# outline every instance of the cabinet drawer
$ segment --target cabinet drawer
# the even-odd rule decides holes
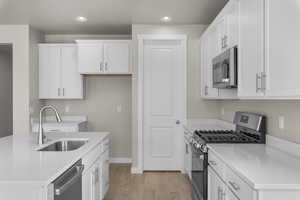
[[[209,151],[208,158],[208,162],[212,169],[213,168],[215,170],[218,175],[222,178],[224,178],[225,165],[223,163],[216,155],[210,152]]]
[[[226,170],[225,181],[229,188],[236,194],[239,199],[246,200],[253,200],[256,191],[254,190],[245,182],[229,168],[226,168]]]

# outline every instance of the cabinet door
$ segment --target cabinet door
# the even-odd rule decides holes
[[[300,42],[299,38],[300,32],[300,24],[299,20],[300,14],[300,7],[299,1],[291,0],[279,1],[281,0],[266,0],[266,32],[266,73],[267,87],[266,94],[268,97],[295,98],[300,98],[300,80],[299,76],[300,72],[299,61],[299,50]]]
[[[239,97],[244,98],[242,97],[249,98],[263,96],[262,90],[260,90],[261,86],[261,80],[260,75],[264,68],[264,56],[263,51],[264,47],[263,40],[264,37],[263,32],[263,7],[264,1],[258,0],[239,0],[240,7],[239,26],[239,34],[240,38],[239,43],[239,56],[238,81],[239,79],[238,93]]]
[[[103,48],[103,44],[98,43],[92,44],[87,44],[82,43],[78,44],[78,65],[79,73],[84,74],[101,74],[105,72],[104,69],[104,58],[103,60],[104,55]]]
[[[99,177],[100,170],[98,165],[97,162],[94,164],[88,169],[83,173],[82,180],[82,199],[85,200],[100,200],[100,175]]]
[[[60,47],[50,46],[45,46],[43,45],[39,47],[39,98],[42,99],[60,98],[61,96],[60,84],[61,82],[60,68],[61,62],[61,51]]]
[[[206,72],[206,81],[208,97],[212,98],[216,98],[219,96],[219,92],[217,88],[213,88],[213,66],[212,61],[216,55],[217,56],[220,52],[220,49],[218,49],[217,40],[218,36],[217,27],[213,27],[211,30],[210,34],[208,34],[208,39],[206,44],[207,52]]]
[[[82,200],[92,200],[92,192],[91,194],[92,188],[92,172],[93,168],[91,166],[89,169],[85,169],[83,174],[82,177]]]
[[[94,164],[96,165],[94,166],[91,174],[92,184],[91,196],[92,196],[91,200],[100,200],[100,169],[98,164]]]
[[[224,15],[216,25],[217,33],[217,49],[218,54],[219,54],[226,50],[228,46],[228,39],[229,41],[228,32],[228,16],[226,15]]]
[[[109,157],[109,152],[107,149],[103,155],[102,161],[101,176],[101,184],[100,182],[101,190],[101,198],[102,200],[105,196],[109,188]]]
[[[214,88],[213,87],[213,81],[212,76],[213,78],[212,72],[213,74],[212,67],[212,62],[213,56],[217,54],[216,52],[217,44],[215,34],[211,30],[205,34],[201,39],[201,76],[202,82],[201,80],[202,85],[201,96],[205,98],[217,98],[218,96],[218,89]]]
[[[226,186],[216,173],[209,167],[208,170],[208,200],[223,200],[226,195]]]
[[[238,42],[239,24],[239,0],[231,0],[227,9],[227,21],[225,33],[226,35],[224,43],[225,43],[226,48],[230,48],[236,46],[238,46]]]
[[[127,42],[117,41],[119,42],[108,42],[104,43],[104,57],[105,63],[104,61],[105,68],[105,72],[108,73],[118,74],[129,73],[130,71],[130,46],[129,42],[125,41]]]
[[[77,58],[77,50],[76,46],[72,47],[71,46],[69,47],[62,47],[61,50],[61,55],[62,55],[61,59],[61,63],[62,85],[61,83],[62,90],[62,94],[63,98],[68,99],[79,99],[83,98],[83,80],[82,75],[80,75],[78,71]]]

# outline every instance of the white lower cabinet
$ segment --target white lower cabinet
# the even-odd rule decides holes
[[[100,195],[101,199],[104,199],[105,196],[108,191],[110,183],[109,185],[109,152],[107,149],[104,154],[103,158],[100,163],[101,169],[99,176],[101,180],[100,185],[100,191],[101,189]]]
[[[257,195],[258,197],[258,191],[252,188],[242,179],[236,174],[222,161],[213,153],[209,153],[208,158],[209,165],[208,170],[208,200],[258,200]],[[263,200],[265,199],[260,199]]]
[[[213,169],[209,167],[208,170],[208,200],[225,200],[226,192],[226,186],[223,182],[213,170]]]
[[[226,182],[226,178],[222,178],[217,174],[213,168],[209,167],[208,170],[208,200],[257,200],[255,195],[254,195],[256,192],[246,185],[243,185],[247,183],[244,183],[236,182],[228,180]]]
[[[98,147],[93,150],[85,157],[87,158],[82,160],[86,163],[86,168],[84,171],[82,178],[82,200],[103,200],[108,190],[109,186],[109,150],[108,146],[109,140],[105,140],[101,145],[102,146],[98,148]]]
[[[96,163],[84,172],[82,179],[82,185],[83,191],[82,189],[83,200],[100,200],[100,184],[99,171],[100,171],[99,167]]]

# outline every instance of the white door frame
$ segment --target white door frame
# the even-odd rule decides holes
[[[137,166],[135,170],[134,168],[134,173],[143,173],[144,169],[144,147],[143,143],[144,137],[144,124],[143,120],[144,116],[144,54],[144,45],[145,41],[150,40],[166,40],[181,41],[181,47],[184,53],[183,58],[183,67],[184,67],[182,76],[183,76],[184,87],[183,91],[184,97],[183,115],[181,124],[186,124],[186,105],[187,99],[186,101],[187,96],[186,92],[187,60],[187,36],[183,34],[143,34],[138,36],[138,86],[137,84],[138,91],[137,114],[138,125],[137,134],[138,140],[137,138],[138,143],[137,150]],[[182,145],[182,154],[181,158],[182,162],[182,167],[181,171],[183,172],[184,168],[183,167],[183,162],[184,153],[183,149],[184,145]],[[182,137],[182,143],[184,143],[184,137]]]

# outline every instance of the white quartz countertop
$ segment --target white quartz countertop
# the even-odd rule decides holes
[[[44,146],[57,140],[70,139],[89,139],[88,143],[76,150],[67,152],[46,152],[36,151],[40,148],[36,142],[37,135],[32,133],[24,136],[13,136],[5,137],[0,139],[0,184],[15,183],[22,184],[20,183],[43,185],[41,186],[47,185],[53,181],[67,169],[91,150],[98,144],[108,137],[109,133],[105,132],[84,132],[80,133],[52,133],[48,135],[46,134],[49,141]]]
[[[300,190],[300,158],[267,145],[261,144],[209,144],[209,151],[213,152],[230,168],[235,172],[253,188],[261,190],[269,190],[273,189],[280,190],[284,189],[293,190]]]

